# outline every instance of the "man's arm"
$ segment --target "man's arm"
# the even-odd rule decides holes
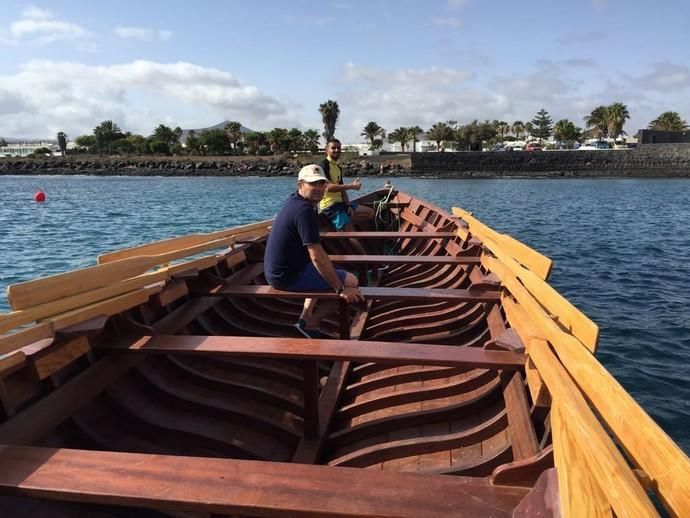
[[[314,266],[319,273],[331,286],[336,291],[343,285],[340,280],[331,261],[321,244],[307,245],[308,254]],[[349,303],[365,300],[357,287],[344,287],[344,289],[339,295]]]
[[[350,190],[361,190],[361,184],[360,179],[358,176],[352,183],[346,184],[339,184],[328,182],[326,190],[330,192],[342,192],[345,196],[345,191]]]

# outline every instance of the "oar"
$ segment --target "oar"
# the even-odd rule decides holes
[[[13,310],[20,310],[101,287],[142,274],[158,264],[165,263],[212,249],[228,246],[234,244],[234,237],[227,237],[162,254],[139,256],[81,269],[12,285],[7,288],[8,299]]]
[[[190,247],[228,237],[237,234],[248,233],[255,230],[265,229],[271,225],[272,220],[266,220],[260,222],[221,230],[209,233],[202,233],[167,239],[155,242],[103,254],[98,257],[98,263],[102,264],[137,256],[148,255],[156,255],[169,252],[177,249]]]

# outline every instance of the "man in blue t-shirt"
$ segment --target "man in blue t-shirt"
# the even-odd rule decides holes
[[[335,269],[327,254],[320,243],[317,207],[323,197],[328,182],[322,168],[317,165],[309,165],[302,168],[298,175],[297,191],[291,195],[275,219],[269,236],[264,259],[265,275],[270,285],[276,289],[290,291],[319,291],[332,289],[349,303],[363,301],[363,297],[358,288],[358,280],[354,275],[343,270]],[[322,303],[315,312],[316,299],[306,298],[303,310],[296,327],[304,335],[310,338],[320,337],[318,327],[322,319],[336,308],[333,301]]]

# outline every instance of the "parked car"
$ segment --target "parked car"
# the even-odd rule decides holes
[[[584,143],[577,149],[582,150],[606,150],[610,149],[608,142],[604,141],[593,140],[589,140]]]
[[[540,151],[543,149],[542,148],[541,144],[537,143],[528,143],[525,149],[527,151]]]

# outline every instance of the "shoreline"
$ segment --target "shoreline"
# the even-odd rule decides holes
[[[690,168],[685,160],[681,164],[654,160],[639,160],[642,156],[634,157],[627,152],[615,151],[598,151],[593,155],[558,155],[554,152],[488,153],[450,153],[381,155],[372,157],[353,157],[341,159],[341,166],[345,177],[405,177],[425,179],[502,179],[635,178],[690,178]],[[290,157],[98,157],[0,158],[0,176],[103,176],[179,177],[294,177],[302,166],[322,159],[321,155]],[[581,157],[576,165],[570,160]]]

